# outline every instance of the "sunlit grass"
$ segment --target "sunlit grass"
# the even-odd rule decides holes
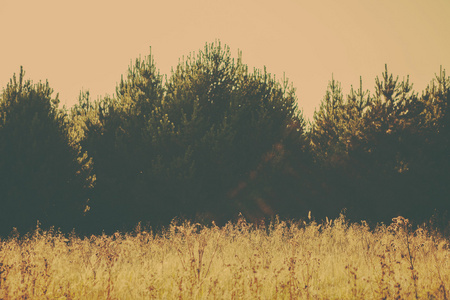
[[[286,222],[277,220],[265,226],[255,226],[242,219],[236,223],[230,223],[223,227],[211,226],[206,227],[186,222],[182,224],[174,223],[159,235],[138,228],[134,233],[94,236],[88,238],[68,237],[53,231],[36,230],[33,234],[23,238],[13,237],[0,242],[0,299],[287,299],[448,299],[450,283],[450,247],[448,241],[421,228],[415,229],[404,219],[398,218],[389,226],[382,225],[372,230],[365,224],[350,224],[342,216],[338,219],[320,224],[313,221]]]

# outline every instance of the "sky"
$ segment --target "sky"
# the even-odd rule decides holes
[[[390,72],[402,79],[409,75],[416,91],[421,92],[442,67],[450,70],[450,0],[269,0],[166,0],[162,1],[128,0],[79,0],[75,1],[59,0],[0,0],[0,88],[4,88],[14,74],[23,66],[27,78],[35,82],[48,80],[51,87],[58,93],[62,104],[69,107],[78,101],[80,90],[89,90],[94,98],[114,94],[116,85],[132,61],[152,52],[157,68],[168,76],[182,57],[201,50],[207,44],[217,40],[229,46],[234,57],[242,50],[243,61],[250,69],[263,67],[280,79],[284,76],[295,86],[299,107],[310,120],[324,96],[329,81],[332,77],[342,83],[343,90],[346,94],[352,85],[359,88],[359,78],[362,77],[364,89],[374,90],[375,76],[381,76],[387,63]]]

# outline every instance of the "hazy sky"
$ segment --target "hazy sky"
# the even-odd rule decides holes
[[[35,82],[47,79],[56,92],[60,93],[61,103],[69,106],[75,103],[82,88],[88,89],[94,97],[114,93],[116,84],[125,73],[131,60],[148,54],[151,46],[155,61],[162,74],[168,74],[182,56],[198,50],[217,39],[230,47],[234,57],[240,49],[243,54],[243,60],[250,68],[266,66],[268,71],[280,78],[285,74],[296,87],[300,107],[304,109],[305,116],[310,118],[322,99],[331,76],[342,82],[345,93],[352,85],[359,86],[359,76],[363,77],[363,88],[373,90],[375,76],[383,73],[385,62],[394,74],[402,78],[409,74],[416,90],[421,91],[438,72],[440,65],[450,70],[450,0],[259,0],[179,0],[146,1],[142,0],[74,0],[0,0],[0,87],[5,87],[10,78],[23,66],[27,77]]]

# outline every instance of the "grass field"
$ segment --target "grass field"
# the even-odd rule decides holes
[[[412,228],[404,218],[396,218],[390,226],[383,225],[371,230],[366,224],[350,224],[342,216],[338,219],[320,224],[313,221],[287,222],[276,220],[270,224],[255,226],[243,220],[222,227],[212,226],[207,227],[189,223],[178,224],[174,223],[159,235],[138,228],[134,233],[96,236],[88,238],[68,237],[53,231],[38,230],[23,238],[13,237],[0,242],[0,299],[417,299],[448,299],[450,284],[450,247],[448,241],[421,228]]]

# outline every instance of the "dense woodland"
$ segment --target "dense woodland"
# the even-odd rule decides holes
[[[206,224],[214,220],[218,225],[233,220],[241,213],[249,220],[255,221],[278,215],[283,218],[305,218],[310,210],[317,219],[337,217],[342,210],[353,221],[387,222],[394,216],[402,215],[418,222],[431,221],[444,228],[449,222],[450,196],[450,78],[441,69],[423,92],[415,92],[408,78],[401,80],[386,69],[375,81],[373,91],[362,90],[362,81],[345,96],[337,79],[331,79],[321,104],[310,123],[303,118],[293,86],[286,80],[279,81],[265,70],[249,70],[240,56],[233,58],[229,48],[216,42],[180,61],[169,76],[161,76],[151,55],[135,61],[117,85],[115,94],[94,100],[86,90],[80,93],[78,104],[70,108],[60,107],[60,101],[48,82],[31,83],[23,70],[4,87],[0,95],[0,234],[6,236],[16,227],[21,234],[35,228],[38,220],[43,228],[54,226],[66,233],[74,229],[81,234],[132,230],[138,222],[156,227],[168,225],[175,216]]]

